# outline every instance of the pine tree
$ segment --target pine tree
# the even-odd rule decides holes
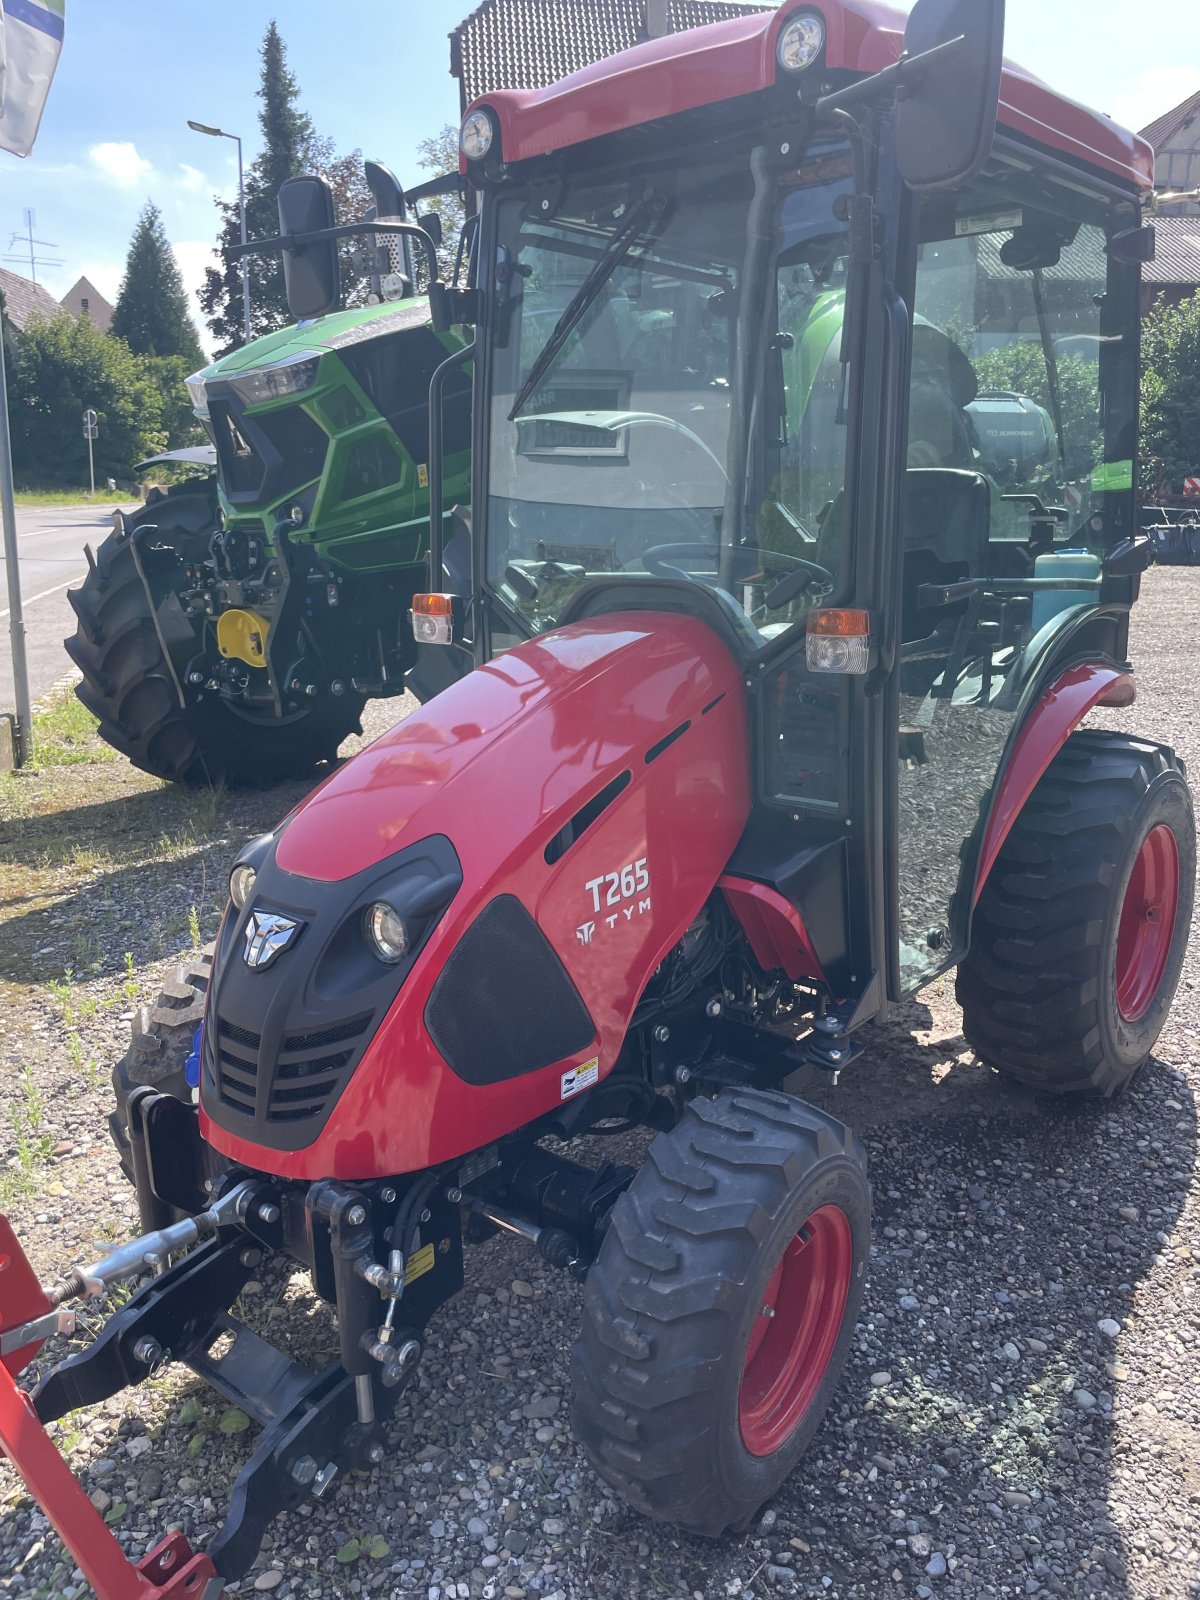
[[[311,160],[315,135],[309,116],[297,108],[299,89],[286,61],[286,52],[274,20],[269,25],[261,48],[260,107],[259,122],[265,146],[245,173],[247,237],[252,240],[278,233],[277,194],[284,181],[303,172]],[[226,260],[221,269],[209,268],[199,297],[221,355],[244,343],[241,264]],[[254,339],[289,322],[279,258],[253,255],[249,259],[251,333]],[[237,199],[215,202],[221,218],[218,253],[240,241],[240,223]]]
[[[135,353],[153,356],[180,356],[190,363],[189,370],[205,364],[196,329],[191,320],[183,282],[157,207],[148,201],[141,213],[130,244],[124,274],[112,321],[111,333],[123,339]]]

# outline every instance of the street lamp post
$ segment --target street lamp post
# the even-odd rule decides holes
[[[209,136],[230,138],[235,142],[237,147],[240,230],[240,242],[244,247],[247,242],[247,235],[242,143],[241,138],[224,130],[189,119],[187,124],[192,130]],[[250,306],[248,259],[244,254],[240,261],[242,289],[244,341],[248,344],[251,339]]]

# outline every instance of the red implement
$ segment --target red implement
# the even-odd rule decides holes
[[[129,1560],[40,1423],[28,1395],[18,1385],[17,1376],[35,1355],[43,1339],[36,1337],[5,1356],[0,1364],[0,1453],[8,1457],[100,1600],[218,1600],[223,1588],[209,1557],[193,1554],[183,1534],[171,1534],[136,1565]],[[52,1308],[6,1218],[0,1214],[0,1336],[46,1314]]]

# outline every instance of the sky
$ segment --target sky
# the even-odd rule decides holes
[[[450,77],[448,36],[475,0],[386,0],[364,9],[333,0],[67,0],[65,44],[35,150],[25,161],[0,151],[0,252],[8,269],[30,275],[23,212],[34,209],[38,280],[59,297],[84,273],[110,301],[118,294],[129,239],[147,198],[158,205],[189,291],[198,289],[218,230],[213,195],[236,195],[236,147],[232,141],[198,135],[186,127],[189,117],[242,135],[247,165],[258,150],[259,47],[268,22],[276,18],[300,92],[300,105],[341,153],[355,148],[392,166],[403,185],[420,181],[415,146],[458,116],[457,83]],[[1062,91],[1138,129],[1200,88],[1200,34],[1191,0],[1085,0],[1008,0],[1007,54]]]

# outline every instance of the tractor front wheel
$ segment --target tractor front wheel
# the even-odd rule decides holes
[[[179,967],[163,988],[153,1006],[141,1006],[132,1019],[130,1045],[112,1073],[115,1107],[108,1121],[125,1176],[132,1178],[127,1106],[133,1090],[143,1084],[190,1104],[193,1096],[186,1069],[203,1017],[211,980],[214,946],[209,945]]]
[[[969,953],[959,969],[957,987],[966,1038],[982,1059],[1009,1077],[1043,1091],[1110,1096],[1122,1089],[1147,1059],[1165,1022],[1186,953],[1194,895],[1196,836],[1191,796],[1182,769],[1170,749],[1122,735],[1090,730],[1073,735],[1026,802],[989,875],[976,910]]]
[[[786,1094],[740,1090],[692,1103],[674,1129],[654,1139],[646,1163],[618,1203],[585,1289],[582,1332],[574,1351],[574,1431],[599,1472],[635,1510],[710,1537],[746,1524],[792,1470],[816,1431],[842,1373],[863,1291],[871,1228],[871,1200],[862,1148],[842,1124]]]
[[[76,633],[65,641],[66,650],[83,675],[75,693],[99,720],[99,736],[141,770],[184,786],[267,787],[286,780],[310,777],[335,760],[339,746],[349,734],[361,731],[359,718],[366,699],[356,692],[320,700],[287,718],[238,709],[214,694],[182,706],[135,561],[131,532],[153,524],[160,545],[174,554],[179,570],[204,562],[217,518],[215,492],[208,484],[182,483],[132,515],[102,543],[80,588],[67,592],[78,621]]]

